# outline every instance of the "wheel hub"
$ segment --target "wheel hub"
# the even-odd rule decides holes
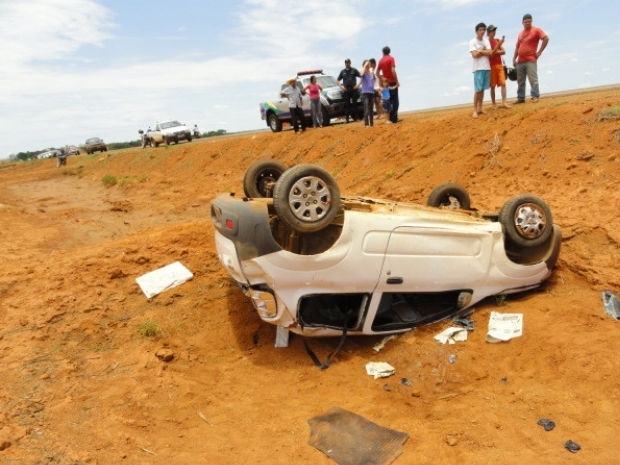
[[[527,203],[520,206],[515,213],[515,226],[520,235],[529,239],[534,239],[540,236],[545,229],[547,222],[546,214],[536,205],[531,203]]]
[[[293,185],[289,193],[289,205],[295,217],[306,222],[311,222],[320,220],[327,214],[331,201],[331,193],[321,179],[313,176],[308,176],[299,179]]]

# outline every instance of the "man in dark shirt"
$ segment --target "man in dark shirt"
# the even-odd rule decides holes
[[[355,116],[352,112],[353,107],[357,101],[358,97],[357,87],[358,89],[357,78],[361,78],[359,71],[351,66],[351,61],[348,57],[345,61],[345,68],[341,70],[340,74],[338,76],[337,80],[342,82],[341,86],[345,99],[344,110],[346,122],[349,122],[349,118],[352,118],[355,122]]]

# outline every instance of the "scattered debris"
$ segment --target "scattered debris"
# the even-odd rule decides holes
[[[458,356],[454,354],[450,354],[448,358],[449,363],[452,364],[456,363],[457,357]]]
[[[395,372],[395,368],[389,364],[385,362],[368,362],[365,367],[367,374],[374,377],[374,379],[382,378],[392,376]]]
[[[381,351],[384,347],[386,343],[393,339],[395,339],[398,337],[397,336],[393,334],[394,335],[390,335],[383,338],[382,341],[374,346],[373,349],[374,350],[377,352]]]
[[[453,326],[446,329],[440,333],[434,336],[435,340],[443,344],[455,344],[456,342],[467,341],[467,329],[461,327],[457,327]]]
[[[550,431],[554,429],[555,427],[555,422],[549,419],[544,418],[537,420],[537,424],[542,426],[545,430],[546,431]]]
[[[474,324],[475,324],[474,320],[466,318],[467,317],[456,317],[452,319],[452,322],[461,326],[464,328],[469,331],[473,331],[474,329]]]
[[[602,291],[602,297],[604,308],[606,313],[617,320],[620,320],[620,301],[615,294],[609,291]]]
[[[487,342],[493,343],[507,341],[513,338],[521,336],[523,331],[523,314],[513,313],[506,313],[504,314],[492,311],[489,320],[489,327],[486,338]]]
[[[581,446],[573,441],[569,439],[569,440],[565,442],[564,447],[568,450],[573,453],[575,453],[581,449]]]
[[[338,407],[333,407],[324,414],[309,419],[310,433],[309,444],[325,454],[340,465],[354,465],[363,464],[386,465],[391,463],[402,454],[402,446],[410,436],[406,433],[383,427],[369,421],[363,417]]]
[[[391,388],[388,384],[384,384],[383,389],[383,390],[387,392],[391,392],[392,389]]]
[[[401,378],[400,382],[401,382],[402,385],[407,386],[411,386],[412,384],[410,380],[406,378]]]
[[[145,274],[135,280],[147,298],[150,298],[164,291],[177,286],[193,278],[193,274],[183,265],[178,261],[158,269]]]

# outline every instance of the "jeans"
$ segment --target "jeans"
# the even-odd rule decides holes
[[[303,109],[299,107],[291,107],[290,109],[291,117],[291,121],[293,125],[294,132],[299,132],[299,122],[301,125],[301,130],[305,132],[305,119]]]
[[[390,91],[390,102],[391,106],[390,111],[390,121],[394,123],[398,122],[398,111],[399,105],[398,88],[388,90]],[[390,86],[396,85],[396,83],[389,83]]]
[[[352,108],[356,103],[358,96],[357,90],[352,88],[348,88],[343,92],[344,100],[345,98],[344,105],[344,113],[347,122],[351,117],[354,121],[356,119],[354,114],[352,112]]]
[[[529,81],[530,85],[531,98],[539,98],[540,96],[538,79],[537,68],[537,62],[518,62],[515,66],[517,74],[517,101],[525,101],[526,76]]]
[[[364,122],[365,126],[373,126],[373,115],[374,97],[374,93],[362,93],[362,97],[364,109]]]
[[[322,127],[322,116],[320,99],[318,98],[316,99],[311,99],[311,107],[312,123],[314,128],[318,127]]]

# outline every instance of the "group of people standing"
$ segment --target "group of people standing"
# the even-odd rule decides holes
[[[398,89],[400,85],[397,74],[395,59],[390,55],[391,51],[389,47],[385,46],[382,51],[383,55],[378,64],[374,58],[363,61],[362,72],[352,66],[349,58],[345,59],[345,66],[338,75],[337,79],[343,92],[344,102],[344,118],[347,123],[351,120],[356,121],[355,108],[359,93],[361,91],[364,113],[363,117],[365,126],[374,126],[374,114],[376,110],[378,119],[383,118],[387,113],[386,123],[399,123],[398,114],[399,104]],[[308,85],[301,89],[296,85],[296,78],[291,78],[287,81],[287,85],[281,92],[281,96],[288,98],[292,124],[295,133],[302,132],[306,130],[302,104],[302,96],[307,93],[311,103],[312,124],[314,128],[323,126],[320,98],[321,87],[316,81],[316,77],[312,76]]]
[[[469,42],[469,51],[473,58],[474,96],[474,110],[472,116],[477,119],[479,115],[486,113],[483,109],[484,91],[490,88],[492,105],[496,107],[495,92],[495,87],[501,87],[501,108],[511,108],[506,99],[506,82],[505,67],[502,57],[506,53],[503,45],[505,36],[498,40],[495,36],[498,27],[491,25],[487,26],[481,22],[475,26],[476,37]],[[541,29],[532,25],[532,15],[528,13],[522,17],[523,30],[518,35],[513,58],[513,62],[517,75],[517,104],[525,103],[525,95],[526,77],[529,82],[532,102],[538,101],[540,94],[537,70],[537,61],[549,42],[549,36]]]
[[[358,97],[358,91],[360,91],[364,110],[363,118],[365,126],[374,126],[374,112],[376,111],[378,120],[387,115],[386,123],[399,123],[398,115],[399,103],[398,89],[400,85],[396,69],[396,63],[389,46],[385,46],[382,50],[382,56],[378,64],[374,58],[364,60],[361,73],[355,68],[351,66],[351,60],[347,58],[345,62],[345,68],[341,70],[337,79],[343,90],[345,101],[345,121],[355,120],[355,115],[352,109]]]

